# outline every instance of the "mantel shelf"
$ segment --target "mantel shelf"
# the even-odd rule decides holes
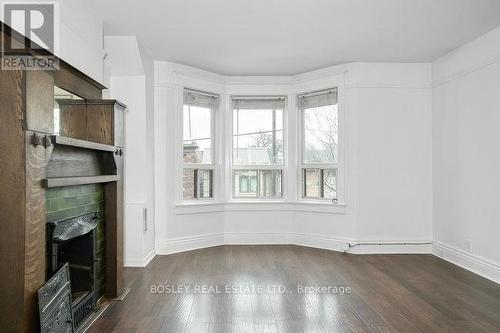
[[[104,183],[113,182],[118,181],[120,177],[117,175],[102,175],[100,176],[95,176],[75,177],[53,178],[48,178],[43,180],[44,187],[48,188],[68,186],[89,184]]]
[[[81,148],[96,150],[110,152],[115,152],[116,148],[115,146],[98,143],[93,142],[89,141],[54,135],[52,138],[52,142],[56,145],[62,145],[74,147]]]

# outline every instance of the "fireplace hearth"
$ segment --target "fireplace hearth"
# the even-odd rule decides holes
[[[96,230],[100,217],[99,212],[95,212],[63,220],[48,222],[48,263],[49,276],[55,275],[57,271],[67,263],[69,268],[74,327],[76,329],[91,315],[96,308],[97,304],[96,281],[96,248],[95,244]]]

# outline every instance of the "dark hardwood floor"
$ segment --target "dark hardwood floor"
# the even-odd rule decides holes
[[[275,245],[271,246],[223,246],[164,256],[158,256],[145,268],[129,268],[125,270],[127,285],[132,289],[124,301],[115,303],[94,323],[88,332],[500,332],[500,285],[480,277],[431,255],[352,255],[304,247]],[[342,295],[332,287],[327,293],[315,292],[299,293],[299,285],[315,286],[348,287],[353,291]],[[157,286],[191,288],[187,293],[151,293],[151,285]],[[285,292],[276,286],[286,286]]]

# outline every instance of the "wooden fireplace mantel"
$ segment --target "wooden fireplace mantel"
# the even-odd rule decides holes
[[[45,192],[47,187],[94,183],[104,183],[106,242],[106,297],[111,299],[119,297],[123,290],[123,135],[123,113],[126,107],[116,100],[102,100],[102,91],[105,87],[62,60],[59,71],[0,70],[0,168],[0,220],[2,231],[0,235],[0,252],[2,256],[0,263],[0,306],[2,310],[0,325],[2,332],[37,332],[39,324],[36,291],[47,281],[46,270],[46,228],[47,216]],[[74,175],[62,167],[60,174],[48,168],[56,149],[69,152],[73,150],[101,156],[112,167],[106,166],[102,172],[93,170],[87,173],[84,167],[77,168]],[[54,84],[83,98],[84,105],[76,105],[69,111],[62,127],[67,132],[60,136],[54,136]],[[1,41],[20,38],[5,25],[1,24]],[[75,162],[68,160],[68,166]],[[39,137],[39,141],[32,138]]]

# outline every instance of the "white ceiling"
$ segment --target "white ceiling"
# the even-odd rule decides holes
[[[151,0],[145,1],[93,0],[96,8],[102,7],[106,35],[137,35],[139,41],[154,59],[171,61],[197,67],[225,75],[290,75],[337,64],[356,61],[395,62],[429,62],[500,25],[500,0],[256,0]]]

